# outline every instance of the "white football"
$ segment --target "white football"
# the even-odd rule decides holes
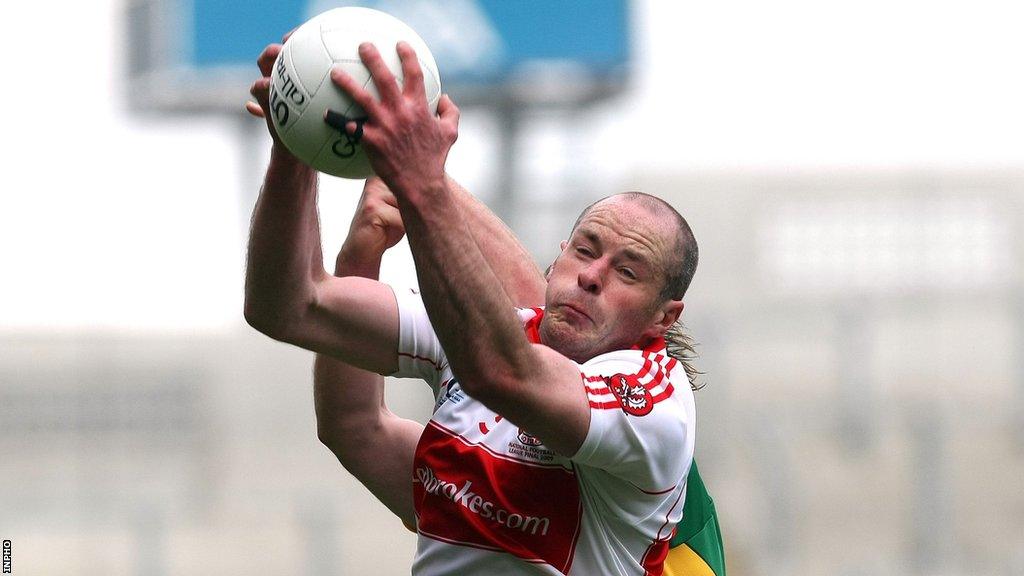
[[[339,177],[358,179],[372,175],[372,170],[358,140],[324,123],[325,110],[331,109],[353,120],[366,119],[365,111],[330,80],[330,69],[337,64],[375,96],[379,96],[368,71],[359,58],[358,47],[363,42],[373,42],[401,87],[403,80],[401,63],[395,47],[403,39],[415,49],[424,78],[425,90],[430,110],[435,113],[440,94],[440,79],[435,61],[426,44],[412,28],[387,13],[363,7],[343,7],[327,11],[314,17],[295,30],[285,44],[276,60],[271,74],[270,101],[272,122],[280,139],[292,154],[319,171]]]

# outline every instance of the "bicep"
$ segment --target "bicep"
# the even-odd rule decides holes
[[[354,366],[382,374],[391,374],[397,369],[397,350],[399,323],[398,309],[393,291],[388,285],[376,281],[358,277],[329,277],[317,284],[315,298],[298,322],[289,328],[284,340],[301,347],[338,358]]]
[[[543,305],[545,299],[546,281],[530,258],[519,252],[510,250],[506,251],[500,251],[492,250],[493,254],[487,258],[488,262],[499,281],[504,292],[515,306],[525,308]]]

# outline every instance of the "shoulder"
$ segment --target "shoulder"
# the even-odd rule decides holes
[[[684,476],[693,452],[696,417],[692,395],[683,370],[675,361],[654,350],[619,350],[596,357],[580,366],[591,411],[590,427],[587,436],[573,460],[605,471],[644,490],[661,491],[678,484]]]
[[[692,396],[682,368],[676,360],[669,357],[661,350],[630,350],[613,351],[596,357],[581,365],[581,369],[591,407],[605,409],[617,409],[634,416],[645,416],[653,411],[656,406],[670,399],[675,400],[670,404],[692,404]]]

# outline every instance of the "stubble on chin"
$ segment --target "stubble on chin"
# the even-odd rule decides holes
[[[575,330],[571,324],[558,317],[545,318],[540,327],[541,342],[550,348],[579,363],[586,361],[586,336]]]

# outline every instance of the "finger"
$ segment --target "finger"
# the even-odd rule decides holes
[[[458,138],[458,127],[461,114],[458,108],[446,93],[439,100],[437,110],[440,121],[447,137],[453,142]]]
[[[263,76],[270,76],[274,62],[276,59],[282,48],[282,44],[272,44],[267,46],[257,59],[257,64]]]
[[[447,94],[442,94],[438,101],[437,108],[437,115],[443,118],[444,117],[451,114],[453,108],[455,114],[459,114],[459,110],[451,99]]]
[[[397,242],[405,232],[404,223],[401,217],[401,213],[397,207],[389,205],[383,210],[387,223],[393,230],[397,232],[397,236],[394,241]]]
[[[265,114],[262,107],[258,103],[251,101],[247,101],[245,105],[246,111],[252,115],[259,118],[265,118]]]
[[[397,199],[381,178],[374,175],[367,179],[364,189],[364,193],[371,193],[376,196],[379,196],[383,202],[398,209]]]
[[[415,51],[409,43],[402,41],[397,44],[396,49],[400,57],[404,79],[403,92],[405,95],[413,98],[418,102],[426,103],[426,98],[423,72]]]
[[[399,98],[400,92],[395,77],[384,61],[376,47],[371,43],[365,42],[359,45],[359,54],[363,63],[370,72],[372,78],[382,102],[394,102]]]
[[[361,106],[370,117],[376,118],[379,110],[379,104],[371,93],[366,90],[350,75],[337,65],[331,68],[331,79],[333,83],[348,94],[354,102]]]
[[[389,188],[385,187],[384,190],[385,193],[383,194],[382,199],[386,204],[395,208],[395,210],[398,210],[398,202],[396,196],[391,192]]]
[[[400,211],[396,205],[389,202],[384,198],[381,198],[379,202],[374,203],[374,208],[376,216],[385,224],[390,228],[404,233],[404,223],[402,219]]]
[[[331,109],[326,109],[324,116],[324,122],[333,128],[353,136],[356,142],[362,140],[364,120],[358,119],[351,119]]]
[[[253,83],[250,89],[250,93],[264,110],[269,107],[269,100],[270,78],[266,77],[257,80]]]
[[[292,35],[298,28],[298,26],[294,28],[293,28],[282,37],[282,44],[287,42],[288,40]]]
[[[350,121],[348,117],[332,109],[326,109],[324,116],[324,120],[326,124],[339,131],[347,131],[347,125]]]

